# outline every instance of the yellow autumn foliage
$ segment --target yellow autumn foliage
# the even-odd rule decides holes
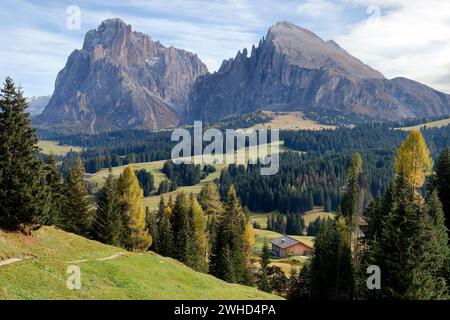
[[[433,166],[433,162],[428,148],[422,135],[419,130],[413,130],[401,145],[397,151],[394,168],[396,174],[405,178],[408,183],[415,188],[419,188],[423,186],[425,179],[431,172]]]
[[[126,227],[125,225],[126,232],[125,243],[131,250],[144,251],[148,249],[152,243],[152,239],[146,228],[146,217],[144,208],[141,205],[141,200],[143,197],[143,191],[139,184],[138,180],[132,167],[128,166],[121,175],[118,182],[118,186],[122,205],[125,211],[126,221]]]

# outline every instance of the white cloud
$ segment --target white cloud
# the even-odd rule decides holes
[[[308,0],[298,6],[297,11],[301,14],[303,14],[314,17],[319,17],[327,15],[336,15],[340,10],[341,12],[342,7],[339,2],[335,2],[324,0]]]
[[[81,46],[85,32],[98,26],[102,20],[118,16],[133,26],[133,29],[147,34],[166,45],[171,45],[197,53],[212,71],[216,70],[223,60],[235,56],[238,50],[249,48],[265,35],[269,26],[281,20],[287,20],[309,29],[326,39],[333,38],[345,49],[358,58],[382,72],[388,77],[405,76],[450,93],[450,1],[438,0],[288,0],[281,1],[269,0],[252,1],[248,0],[131,0],[116,2],[108,0],[79,0],[75,2],[82,8],[82,30],[70,31],[66,29],[66,4],[52,0],[37,2],[22,0],[2,0],[0,4],[0,19],[3,27],[0,36],[0,77],[9,74],[22,82],[26,90],[35,95],[50,94],[58,71],[63,67],[70,53]],[[377,18],[377,7],[381,14]],[[369,7],[374,10],[366,12]]]
[[[371,19],[349,26],[349,32],[338,36],[336,40],[345,49],[366,63],[381,71],[389,78],[403,76],[425,83],[437,89],[450,93],[450,83],[444,80],[450,77],[450,2],[434,0],[415,0],[401,1],[373,1],[382,6],[391,6],[390,10],[384,12],[381,7],[381,15],[375,19]],[[372,1],[358,0],[351,0],[355,2],[368,4]]]

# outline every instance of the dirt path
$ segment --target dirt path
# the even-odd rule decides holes
[[[108,257],[95,259],[91,260],[87,259],[72,261],[67,261],[67,263],[69,263],[74,264],[87,262],[92,261],[107,261],[116,259],[122,256],[126,256],[127,254],[127,252],[121,252]]]
[[[128,254],[125,252],[121,252],[108,257],[95,259],[91,260],[87,259],[82,260],[70,261],[66,261],[66,263],[74,264],[87,262],[92,261],[107,261],[116,259],[122,256],[126,256]],[[30,257],[26,257],[24,258],[11,258],[6,260],[0,261],[0,267],[16,263],[25,260],[32,258]]]
[[[3,266],[4,266],[19,262],[24,260],[31,259],[31,257],[25,257],[23,258],[13,258],[2,261],[0,261],[0,267]]]

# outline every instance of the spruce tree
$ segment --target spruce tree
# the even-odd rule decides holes
[[[447,228],[450,233],[450,148],[446,147],[442,152],[439,157],[438,162],[436,166],[436,173],[434,177],[434,183],[432,183],[432,188],[437,189],[439,197],[442,203],[445,216],[445,221]]]
[[[353,298],[353,272],[352,259],[348,239],[348,230],[346,230],[345,220],[342,218],[337,221],[329,219],[324,219],[319,227],[317,236],[315,240],[314,249],[311,264],[311,298],[324,300],[333,299],[347,300]]]
[[[171,222],[172,216],[172,212],[171,201],[169,201],[169,206],[165,207],[162,215],[158,220],[158,254],[169,257],[175,257],[174,246],[174,238],[172,226]]]
[[[210,259],[210,273],[219,278],[228,281],[242,283],[247,283],[248,267],[244,250],[245,249],[242,236],[245,232],[246,224],[246,220],[244,212],[236,193],[234,186],[231,186],[227,193],[227,199],[223,213],[218,219],[216,226],[216,236],[212,248]]]
[[[140,186],[132,166],[128,166],[121,175],[118,182],[118,187],[123,215],[124,221],[124,238],[123,240],[125,247],[131,250],[142,251],[148,250],[151,245],[152,240],[147,228],[146,223],[145,211],[141,204],[141,201],[143,197],[143,191]]]
[[[46,196],[47,198],[46,204],[47,203],[46,207],[42,209],[39,219],[40,224],[47,225],[60,225],[64,201],[65,201],[64,194],[64,182],[61,173],[54,156],[50,155],[46,161],[45,170],[45,177],[47,188],[47,192]]]
[[[191,242],[191,238],[190,230],[192,230],[191,226],[191,222],[189,218],[189,203],[184,193],[177,194],[177,196],[171,218],[171,223],[173,232],[174,242],[174,257],[181,262],[187,263],[191,250],[190,246]]]
[[[261,290],[266,292],[270,292],[272,291],[270,286],[268,272],[268,266],[270,262],[270,253],[267,239],[266,237],[262,248],[261,262],[260,260],[260,263],[261,267],[259,280],[258,287]]]
[[[26,111],[27,103],[22,91],[16,87],[12,79],[7,77],[0,95],[0,228],[11,230],[16,230],[23,226],[38,222],[43,208],[48,205],[49,198],[47,192],[42,162],[37,157],[39,151],[35,131],[31,126],[30,116]]]
[[[93,230],[93,238],[103,243],[115,246],[122,246],[123,226],[123,220],[120,199],[118,191],[117,181],[112,174],[111,168],[110,170],[108,178],[99,193],[97,203],[97,207],[93,223],[92,232]]]
[[[84,174],[84,167],[81,159],[77,157],[75,165],[69,171],[67,180],[65,184],[65,201],[62,216],[62,228],[69,232],[84,236],[89,236],[94,215],[94,211],[91,206],[85,186],[83,178]]]
[[[151,220],[151,223],[155,223],[156,229],[152,232],[151,233],[153,241],[152,242],[152,250],[157,253],[161,252],[160,251],[160,224],[163,219],[165,214],[166,206],[165,200],[163,196],[161,196],[158,208],[158,210]],[[149,230],[151,230],[150,227],[149,225]]]
[[[311,259],[307,259],[303,264],[299,272],[298,272],[293,268],[290,275],[288,291],[288,300],[311,300]]]

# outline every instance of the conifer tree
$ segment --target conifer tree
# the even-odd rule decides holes
[[[244,217],[246,221],[245,226],[244,233],[242,237],[243,247],[243,253],[245,266],[244,271],[244,283],[248,285],[253,284],[254,280],[253,274],[251,270],[251,264],[252,266],[251,260],[253,247],[255,244],[255,236],[252,224],[249,218],[247,213]]]
[[[437,189],[439,197],[442,203],[444,212],[447,229],[450,233],[450,148],[446,147],[440,155],[436,168],[436,173],[434,177],[432,185],[432,189]]]
[[[146,223],[145,211],[141,204],[141,201],[143,197],[143,191],[140,186],[132,166],[128,166],[121,175],[118,182],[118,187],[124,219],[124,241],[125,247],[131,250],[142,251],[146,251],[151,246],[152,240],[147,228]]]
[[[74,165],[69,171],[67,180],[65,184],[65,200],[62,218],[62,227],[67,231],[84,236],[89,236],[92,222],[93,222],[94,212],[90,203],[83,178],[84,174],[84,167],[81,160],[78,156]]]
[[[341,218],[340,221],[334,221],[330,219],[323,219],[319,229],[315,241],[313,254],[311,262],[311,298],[314,299],[353,299],[353,276],[352,259],[348,242],[348,230],[346,230],[345,220]]]
[[[169,257],[175,257],[174,246],[174,238],[172,226],[171,222],[172,216],[172,209],[170,205],[171,201],[169,201],[169,204],[166,208],[165,206],[163,214],[158,220],[158,254]]]
[[[311,300],[311,259],[307,259],[301,267],[300,271],[298,272],[293,268],[291,271],[290,280],[289,278],[288,299],[291,300]]]
[[[161,252],[160,251],[160,224],[163,219],[165,214],[166,206],[165,200],[163,196],[162,197],[161,195],[157,213],[155,214],[151,220],[151,223],[155,224],[156,228],[152,233],[151,231],[152,238],[152,250],[157,253]],[[149,223],[149,230],[151,230]]]
[[[377,200],[369,209],[368,219],[364,239],[365,247],[363,273],[366,265],[378,265],[382,271],[382,283],[381,290],[365,290],[365,294],[367,298],[386,299],[445,299],[447,295],[444,267],[448,257],[447,239],[444,223],[444,218],[441,205],[436,193],[433,192],[427,203],[416,190],[423,185],[423,180],[429,170],[431,162],[426,146],[422,141],[421,134],[417,132],[408,137],[397,153],[396,166],[396,176],[390,189],[382,201]]]
[[[219,278],[228,281],[242,283],[247,283],[248,267],[246,263],[246,259],[242,237],[245,232],[246,220],[243,209],[237,196],[234,186],[231,186],[227,193],[227,199],[223,213],[218,219],[216,226],[216,236],[212,248],[210,259],[210,273]]]
[[[268,266],[270,262],[270,253],[268,243],[266,238],[263,245],[262,250],[261,260],[260,263],[261,267],[259,280],[258,287],[261,290],[266,292],[270,292],[272,291],[270,286],[268,272]]]
[[[189,212],[191,223],[192,228],[191,245],[191,254],[189,258],[189,266],[198,271],[203,272],[207,272],[208,268],[207,251],[208,253],[208,243],[206,231],[207,223],[206,218],[203,212],[202,208],[193,194],[191,194],[190,199],[190,212]]]
[[[120,199],[118,191],[117,181],[114,177],[110,168],[108,177],[102,189],[100,190],[97,202],[97,207],[93,223],[93,238],[103,243],[115,246],[122,246],[123,226],[123,220]]]
[[[39,151],[35,131],[31,126],[30,116],[26,111],[27,105],[26,100],[21,89],[16,87],[12,79],[8,77],[5,81],[0,96],[0,228],[16,230],[23,226],[37,222],[42,210],[48,203],[47,191],[42,163],[37,157]]]
[[[172,214],[171,221],[173,231],[174,245],[174,257],[181,262],[187,263],[191,252],[191,246],[190,248],[191,240],[191,234],[189,233],[192,229],[191,226],[191,222],[189,218],[189,203],[184,193],[177,194],[177,196]]]
[[[39,222],[44,225],[59,225],[61,219],[64,201],[64,184],[62,176],[57,164],[55,157],[52,155],[50,155],[47,160],[45,167],[45,177],[47,188],[47,193],[46,195],[47,199],[46,203],[47,203],[46,207],[42,209],[39,219]]]
[[[215,236],[215,224],[218,220],[218,216],[223,212],[223,205],[221,201],[219,190],[217,184],[213,183],[208,183],[201,191],[199,197],[199,202],[201,205],[204,212],[207,217],[207,231],[208,235],[209,243],[211,245]],[[210,245],[208,250],[210,251]]]

